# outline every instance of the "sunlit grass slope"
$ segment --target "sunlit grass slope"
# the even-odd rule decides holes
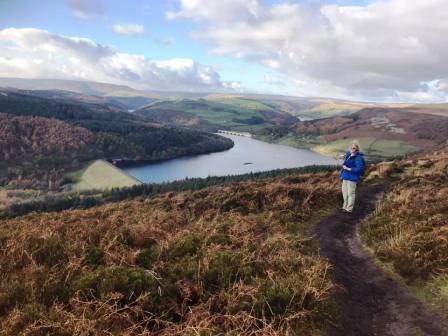
[[[299,137],[292,134],[287,135],[273,140],[268,136],[257,136],[262,140],[279,144],[300,148],[306,148],[311,149],[323,155],[340,158],[348,149],[349,142],[353,139],[343,139],[332,141],[326,141],[323,136],[305,136]],[[404,156],[404,155],[419,151],[419,148],[404,141],[379,139],[370,137],[363,137],[355,139],[359,142],[362,151],[369,159],[385,159]]]
[[[378,139],[366,137],[357,139],[358,140],[362,151],[367,155],[373,157],[379,157],[384,158],[402,156],[409,153],[414,152],[419,150],[419,148],[402,141]],[[312,149],[322,154],[335,157],[341,155],[347,151],[350,140],[344,139],[333,141],[312,147]]]
[[[73,185],[73,189],[79,191],[97,189],[101,190],[114,188],[129,187],[140,184],[142,183],[135,178],[130,176],[106,161],[102,160],[96,160],[88,165],[84,170],[80,171],[77,175],[78,181]]]
[[[321,335],[333,315],[332,298],[335,288],[329,277],[329,264],[319,256],[311,225],[328,209],[337,205],[338,189],[337,173],[320,173],[311,175],[296,175],[213,187],[193,192],[169,193],[141,201],[127,201],[84,210],[69,210],[58,213],[34,214],[4,221],[0,227],[0,329],[7,335],[254,335]]]
[[[200,99],[196,100],[190,99],[179,99],[170,101],[162,101],[154,104],[147,108],[146,114],[150,116],[151,111],[173,111],[186,112],[198,117],[210,124],[211,126],[223,129],[230,129],[244,131],[248,131],[262,127],[274,125],[265,119],[259,110],[270,110],[270,108],[261,103],[255,101],[239,99],[230,99],[212,100]]]

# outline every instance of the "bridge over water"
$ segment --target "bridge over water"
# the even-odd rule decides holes
[[[218,130],[217,133],[226,134],[232,135],[241,136],[252,138],[253,135],[251,133],[247,132],[240,132],[224,130]]]

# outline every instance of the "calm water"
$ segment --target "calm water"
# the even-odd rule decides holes
[[[123,169],[129,174],[144,182],[160,182],[177,180],[189,177],[202,177],[213,176],[234,175],[252,172],[264,171],[282,168],[289,168],[300,167],[308,165],[316,165],[337,164],[336,160],[321,155],[310,150],[298,149],[281,145],[271,144],[242,136],[224,135],[233,140],[235,145],[232,149],[222,152],[175,159],[158,163],[143,166]]]

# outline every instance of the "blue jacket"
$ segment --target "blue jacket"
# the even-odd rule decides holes
[[[359,182],[364,171],[365,166],[364,157],[363,159],[364,154],[362,152],[358,152],[352,157],[350,152],[347,152],[344,157],[344,161],[343,164],[350,168],[352,168],[351,171],[346,170],[342,169],[340,176],[340,180],[346,180],[355,182]]]

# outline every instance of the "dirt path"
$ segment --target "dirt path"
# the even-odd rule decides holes
[[[321,252],[330,262],[333,266],[332,277],[341,288],[338,299],[341,304],[340,309],[341,321],[329,331],[329,335],[357,335],[388,335],[448,335],[446,326],[442,326],[441,320],[426,308],[406,290],[396,283],[374,264],[371,256],[363,250],[356,233],[357,224],[374,209],[375,202],[382,196],[383,186],[377,186],[361,188],[357,201],[357,210],[352,214],[337,213],[319,223],[317,227],[317,233],[320,239]]]

